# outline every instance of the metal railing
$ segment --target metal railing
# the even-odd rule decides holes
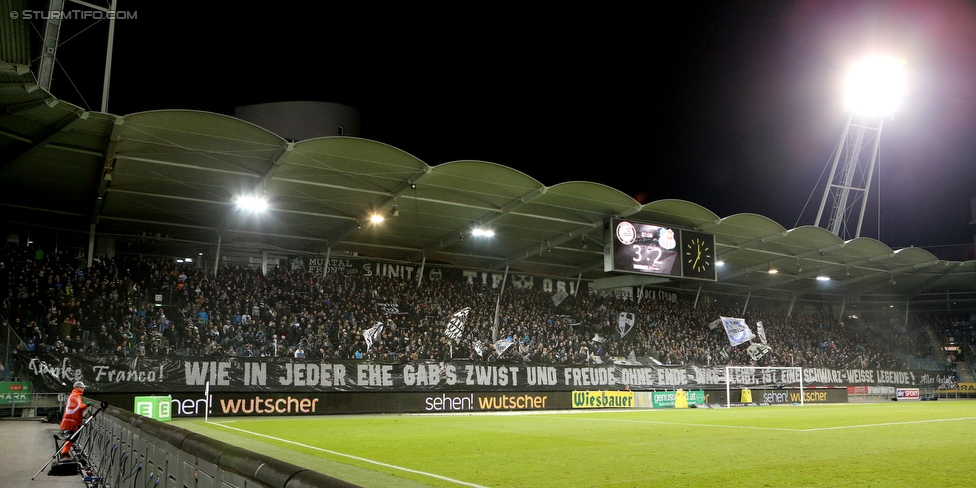
[[[0,403],[0,417],[47,417],[52,414],[58,414],[60,413],[67,398],[68,393],[29,393],[29,400],[25,402],[19,402],[13,401],[9,403]]]
[[[85,461],[87,477],[98,482],[99,487],[144,486],[191,486],[201,488],[231,486],[243,488],[253,487],[278,488],[355,488],[353,484],[267,456],[249,451],[217,440],[115,407],[103,404],[90,426],[82,429],[76,446]]]

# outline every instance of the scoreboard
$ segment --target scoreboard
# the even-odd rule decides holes
[[[657,224],[620,219],[610,219],[607,226],[604,259],[606,272],[623,272],[709,280],[716,281],[714,235]]]

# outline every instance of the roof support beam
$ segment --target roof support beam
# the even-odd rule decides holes
[[[546,188],[542,187],[532,191],[520,197],[497,209],[488,209],[491,213],[472,223],[465,227],[451,233],[443,236],[432,244],[427,246],[421,251],[420,255],[414,258],[415,261],[425,258],[461,241],[465,231],[474,228],[488,225],[504,215],[512,213],[518,208],[535,199],[542,195],[546,192]]]

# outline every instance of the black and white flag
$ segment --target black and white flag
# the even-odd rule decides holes
[[[378,303],[377,306],[381,308],[386,315],[408,315],[412,313],[408,306],[400,306],[398,302],[393,301],[391,302],[386,302]]]
[[[500,357],[515,343],[511,340],[507,339],[500,339],[494,343],[494,347],[496,354]]]
[[[476,354],[480,357],[483,357],[483,348],[482,341],[478,340],[472,342],[472,345]]]
[[[470,307],[466,307],[456,312],[449,317],[446,329],[445,329],[444,334],[449,338],[455,341],[461,340],[468,315],[470,311]]]
[[[582,325],[582,321],[574,315],[558,315],[557,317],[562,324],[569,326],[574,327]]]
[[[756,324],[757,334],[760,341],[763,345],[768,345],[766,336],[762,322],[758,321]]]
[[[381,322],[377,322],[373,327],[362,332],[365,340],[367,344],[367,353],[371,348],[372,344],[379,339],[381,333],[385,325]]]
[[[636,327],[636,314],[632,312],[628,312],[624,311],[617,314],[615,330],[620,340],[630,339]]]
[[[771,348],[763,344],[752,343],[747,348],[747,352],[753,360],[759,360],[764,356],[771,351]]]

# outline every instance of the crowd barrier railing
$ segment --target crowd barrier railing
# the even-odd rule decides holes
[[[106,486],[191,486],[199,488],[237,487],[298,488],[353,488],[357,485],[314,471],[220,441],[109,405],[81,435],[78,444],[87,458],[92,471],[88,476],[101,478]]]

